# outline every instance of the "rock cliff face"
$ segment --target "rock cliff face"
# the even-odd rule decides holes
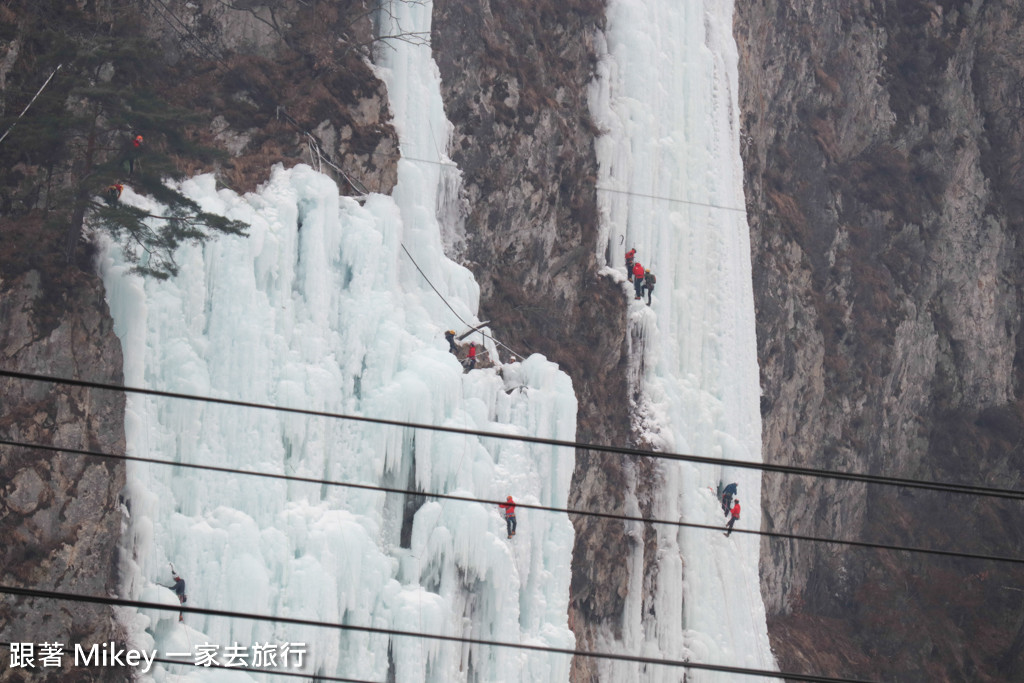
[[[159,43],[182,82],[174,84],[195,110],[203,111],[208,126],[196,131],[199,139],[228,153],[218,172],[223,181],[241,191],[249,191],[266,179],[270,164],[304,162],[335,176],[342,193],[390,192],[397,180],[398,138],[390,124],[386,88],[367,65],[366,58],[375,46],[373,16],[360,0],[325,3],[294,0],[269,3],[247,2],[193,2],[189,0],[169,0],[164,11],[149,15],[141,25],[146,34]],[[336,164],[357,184],[352,185],[313,153],[310,141],[319,146],[326,160]],[[149,3],[134,3],[144,12]]]
[[[625,363],[626,323],[620,288],[598,277],[595,250],[598,221],[595,194],[597,164],[593,146],[596,130],[589,116],[586,91],[595,61],[593,38],[603,24],[603,5],[597,0],[539,2],[435,1],[432,47],[441,72],[446,111],[455,128],[449,154],[462,170],[466,203],[464,259],[481,285],[481,315],[512,348],[545,354],[571,375],[579,402],[578,439],[588,442],[630,444]],[[590,648],[597,631],[614,632],[621,625],[628,574],[620,559],[634,542],[621,524],[576,518],[570,622],[581,649]],[[569,506],[623,513],[623,494],[633,477],[627,466],[611,458],[578,451]],[[574,661],[573,680],[597,679],[594,661]]]
[[[766,461],[820,468],[1020,489],[1022,421],[1021,384],[1021,212],[1023,9],[1014,2],[740,2],[736,7],[747,202],[751,226]],[[799,542],[764,541],[762,579],[773,643],[784,669],[891,680],[1005,680],[1021,672],[1020,593],[1012,590],[1024,576],[1014,565]],[[1018,557],[1024,545],[1020,504],[1005,500],[769,474],[762,495],[767,530]]]
[[[0,584],[96,596],[117,594],[117,548],[121,533],[122,511],[118,496],[124,484],[124,465],[119,461],[27,448],[5,446],[0,449],[0,534],[4,539],[0,559]],[[38,271],[0,282],[0,362],[4,369],[117,383],[122,382],[119,345],[97,279],[83,275],[75,278],[73,290],[60,303],[48,299]],[[124,453],[124,395],[0,377],[0,437],[10,441],[116,453]],[[110,607],[4,595],[0,597],[0,637],[3,641],[35,643],[39,667],[39,642],[64,643],[68,655],[75,643],[83,646],[121,639]],[[31,680],[75,681],[112,680],[103,670],[73,669],[65,656],[65,669],[29,669]],[[20,680],[17,670],[6,666],[0,680]]]

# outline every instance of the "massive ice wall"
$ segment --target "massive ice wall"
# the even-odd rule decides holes
[[[605,134],[598,141],[600,204],[604,238],[597,246],[599,258],[607,259],[609,275],[622,279],[630,314],[634,382],[642,389],[640,401],[633,405],[635,431],[641,439],[662,450],[741,460],[760,460],[759,392],[748,233],[745,219],[736,94],[737,74],[731,3],[717,1],[611,0],[604,49],[592,91],[592,113]],[[706,529],[657,527],[660,556],[656,585],[645,595],[636,570],[621,645],[625,650],[713,664],[773,669],[758,578],[759,538],[734,534],[730,538]],[[719,482],[738,482],[743,511],[740,528],[760,529],[760,474],[752,470],[666,463],[661,468],[656,517],[702,524],[725,523],[715,497]],[[623,251],[635,247],[638,261],[658,276],[651,307],[633,300],[633,288],[624,278]],[[614,680],[671,680],[675,673],[654,667],[644,673],[632,665],[612,666]],[[715,673],[691,671],[688,680],[729,680]],[[642,611],[641,597],[651,609]]]
[[[575,399],[569,378],[541,356],[465,373],[441,334],[476,323],[478,289],[469,271],[444,258],[438,212],[457,177],[442,150],[448,134],[429,47],[398,41],[381,55],[381,68],[394,104],[404,155],[393,197],[371,195],[362,202],[340,196],[333,181],[307,167],[276,168],[260,191],[243,197],[216,188],[212,177],[197,177],[181,188],[205,208],[249,223],[247,238],[224,238],[178,250],[179,275],[163,282],[132,276],[114,244],[104,251],[103,268],[111,310],[124,348],[126,384],[182,393],[422,423],[567,439],[575,437]],[[494,505],[413,498],[381,492],[131,462],[125,499],[131,518],[124,540],[124,591],[130,598],[177,604],[169,589],[171,565],[188,580],[188,605],[341,624],[567,648],[575,644],[566,622],[572,530],[566,516],[520,509],[518,536],[510,543]],[[550,447],[190,401],[131,395],[126,420],[129,454],[164,460],[499,500],[512,493],[520,502],[565,507],[573,454]],[[125,616],[135,642],[165,652],[194,653],[203,642],[218,647],[222,664],[228,647],[250,648],[258,644],[303,646],[305,672],[377,680],[566,680],[568,657],[334,629],[185,614],[151,610]],[[228,680],[227,673],[197,668],[186,657],[181,665],[159,665],[153,680]],[[429,31],[430,4],[396,4],[392,19],[408,30]],[[127,188],[122,201],[159,210]],[[490,358],[498,361],[496,344],[474,335]]]

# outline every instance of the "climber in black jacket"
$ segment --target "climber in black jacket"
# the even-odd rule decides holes
[[[647,305],[651,306],[651,298],[656,282],[656,277],[649,269],[645,269],[644,276],[644,282],[643,286],[647,293]]]

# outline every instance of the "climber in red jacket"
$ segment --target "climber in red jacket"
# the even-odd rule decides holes
[[[511,495],[507,497],[507,502],[503,504],[499,504],[506,521],[508,536],[510,538],[515,535],[517,526],[515,514],[515,504]]]
[[[131,179],[139,159],[143,152],[143,147],[144,139],[141,134],[137,134],[131,139],[130,144],[125,143],[122,158],[122,165],[127,174],[128,178]]]
[[[471,343],[468,353],[467,362],[468,360],[467,366],[469,370],[475,369],[477,351],[476,350],[475,343]]]
[[[645,270],[641,264],[638,262],[633,265],[633,279],[635,290],[635,300],[639,300],[642,298]]]
[[[733,526],[740,518],[740,510],[741,510],[738,498],[734,500],[734,504],[731,510],[731,517],[727,525],[727,531],[725,535],[728,537],[731,533]]]
[[[633,272],[634,260],[636,252],[636,248],[633,248],[626,252],[625,253],[625,261],[628,279],[632,282],[633,276]]]

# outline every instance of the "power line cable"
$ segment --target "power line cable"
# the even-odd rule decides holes
[[[29,443],[0,438],[0,445],[64,453],[131,462],[161,465],[165,466],[285,481],[423,497],[446,501],[453,501],[493,505],[498,505],[506,501],[494,500],[457,495],[308,477],[276,473],[251,471],[206,464],[180,462],[90,450]],[[733,529],[732,533],[760,536],[776,539],[814,542],[872,549],[924,554],[955,558],[1019,564],[1024,564],[1024,558],[934,549],[919,547],[840,539],[771,531],[739,529]],[[690,528],[721,532],[723,527],[716,525],[670,520],[516,502],[516,506],[525,509],[627,522],[635,522],[684,528]]]
[[[190,667],[194,669],[217,669],[227,671],[236,671],[283,677],[299,678],[317,682],[321,681],[343,683],[379,683],[371,680],[330,676],[318,673],[299,673],[279,671],[270,669],[256,668],[245,666],[236,666],[214,665],[207,667],[159,657],[155,657],[153,661],[165,664]]]
[[[682,204],[708,208],[713,208],[733,212],[746,213],[746,209],[724,205],[662,196],[627,190],[623,190],[607,187],[595,186],[595,190],[599,192],[604,192],[667,202],[668,203]]]
[[[619,661],[730,673],[766,678],[781,678],[819,683],[873,683],[861,679],[839,678],[692,662],[683,660],[661,659],[635,655],[606,653],[519,643],[514,643],[474,638],[327,622],[308,619],[268,615],[155,603],[102,596],[94,596],[0,585],[0,593],[35,598],[51,599],[176,612],[186,612],[200,615],[252,620],[332,629],[398,637],[433,640],[473,645],[514,649],[550,654]]]
[[[1024,491],[974,485],[919,480],[888,476],[762,463],[677,453],[648,451],[632,447],[614,446],[435,425],[299,408],[174,392],[0,369],[0,377],[50,383],[176,399],[344,420],[380,425],[424,430],[568,448],[635,457],[687,462],[848,481],[1017,500],[1024,500]]]

